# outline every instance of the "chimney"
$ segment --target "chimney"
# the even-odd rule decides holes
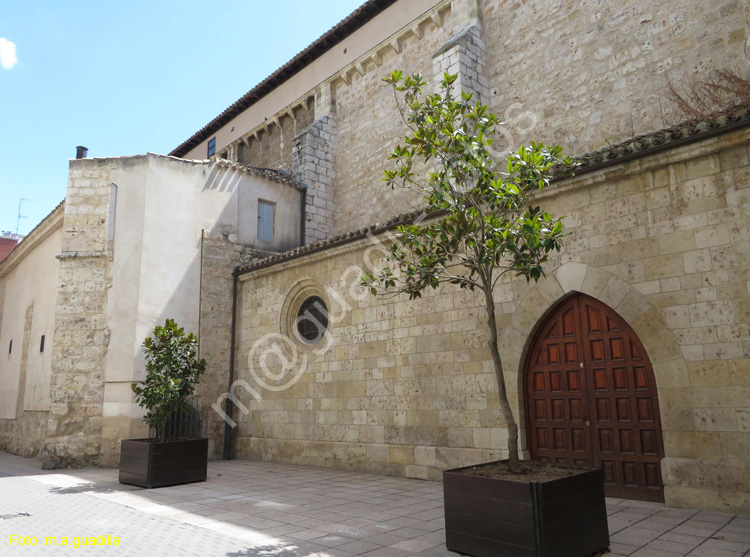
[[[76,149],[76,159],[83,159],[87,157],[88,150],[86,147],[82,146],[77,146]]]

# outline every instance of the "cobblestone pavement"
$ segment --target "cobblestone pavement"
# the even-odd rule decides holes
[[[146,490],[118,484],[116,469],[40,471],[38,461],[0,454],[0,555],[92,555],[155,556],[290,557],[294,555],[394,557],[410,556],[457,557],[445,548],[441,484],[375,475],[246,461],[211,462],[208,482],[153,490]],[[658,504],[619,500],[608,500],[613,555],[660,556],[738,556],[750,554],[750,517],[685,509],[672,509]],[[120,546],[73,547],[76,537],[118,536]],[[37,546],[9,545],[12,535],[38,537]],[[58,545],[46,545],[46,536],[55,536]],[[68,538],[69,546],[61,546],[63,536]]]

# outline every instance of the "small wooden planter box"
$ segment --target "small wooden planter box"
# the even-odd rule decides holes
[[[580,557],[590,555],[610,546],[603,483],[603,470],[571,467],[582,471],[575,475],[543,482],[526,482],[466,475],[461,473],[468,467],[443,471],[447,549],[479,557],[512,556],[529,556]]]
[[[122,441],[119,471],[119,483],[151,488],[205,481],[207,477],[208,438],[199,439],[185,439],[162,442],[152,439],[134,439]]]

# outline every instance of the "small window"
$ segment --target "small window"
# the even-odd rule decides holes
[[[44,352],[45,340],[45,335],[41,335],[40,346],[40,353]]]
[[[309,296],[301,305],[298,311],[296,320],[297,330],[301,338],[307,343],[312,344],[319,342],[323,337],[328,327],[328,311],[324,301],[318,296]]]
[[[209,157],[214,155],[216,151],[216,139],[215,137],[211,139],[210,139],[208,143],[207,152],[207,156]]]
[[[274,242],[275,210],[275,204],[267,201],[259,200],[258,203],[258,219],[257,236],[259,240],[270,242]]]
[[[13,342],[14,341],[10,340],[9,345],[9,349],[8,354],[11,354],[12,352],[12,348]]]

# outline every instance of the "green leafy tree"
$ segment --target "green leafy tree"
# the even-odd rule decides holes
[[[384,80],[393,87],[395,96],[403,95],[405,106],[398,105],[410,131],[403,142],[390,153],[389,160],[395,161],[395,168],[385,171],[384,181],[392,188],[399,186],[419,192],[425,200],[428,217],[423,223],[399,226],[395,243],[390,246],[383,268],[362,278],[373,294],[394,295],[405,293],[412,299],[420,297],[423,291],[447,282],[482,294],[486,306],[490,348],[498,387],[500,408],[509,433],[508,448],[510,469],[517,473],[521,472],[518,449],[518,427],[507,396],[503,365],[498,348],[498,335],[494,293],[495,286],[507,274],[537,281],[544,276],[543,265],[552,251],[560,251],[564,234],[561,221],[532,203],[531,193],[547,186],[554,173],[566,170],[575,164],[568,158],[561,158],[561,148],[533,143],[510,154],[503,172],[499,172],[491,151],[493,134],[501,123],[486,107],[472,101],[472,95],[463,92],[460,99],[454,99],[453,88],[457,76],[444,75],[439,93],[422,96],[424,81],[420,75],[405,77],[397,70]],[[424,162],[431,171],[417,172],[414,166]]]
[[[148,411],[144,419],[149,426],[155,429],[160,441],[167,441],[166,422],[175,412],[186,412],[186,399],[193,394],[196,386],[201,381],[200,377],[206,371],[206,361],[197,359],[198,338],[192,333],[185,334],[184,329],[177,326],[173,319],[167,319],[164,326],[155,326],[152,337],[146,338],[143,344],[145,350],[147,375],[145,381],[140,384],[134,382],[131,386],[139,405]]]

